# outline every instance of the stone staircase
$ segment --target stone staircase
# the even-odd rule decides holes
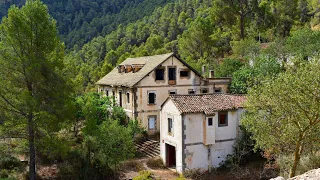
[[[160,156],[160,146],[159,142],[148,138],[144,138],[136,142],[135,146],[137,150],[145,156],[151,158],[155,157]]]

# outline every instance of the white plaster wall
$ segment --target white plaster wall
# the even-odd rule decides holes
[[[185,152],[186,154],[186,158],[185,160],[186,166],[185,170],[187,171],[193,169],[202,169],[203,171],[207,170],[209,166],[210,160],[208,157],[208,146],[202,145],[204,144],[200,144],[198,145],[186,146]]]
[[[212,167],[219,167],[221,165],[220,163],[226,160],[226,156],[233,153],[233,146],[235,141],[234,140],[232,141],[220,142],[215,144],[211,146],[211,163]]]
[[[228,111],[228,126],[218,127],[218,112],[216,112],[216,114],[214,117],[215,121],[214,121],[216,128],[216,141],[219,140],[233,139],[236,138],[237,134],[237,131],[239,123],[240,117],[240,113],[236,112],[239,110],[231,110],[233,111]]]
[[[168,100],[164,105],[160,113],[160,119],[161,117],[160,126],[160,155],[166,165],[166,144],[170,144],[176,148],[176,164],[177,170],[178,172],[182,172],[183,163],[182,162],[182,155],[183,151],[182,144],[182,129],[181,125],[182,123],[182,119],[180,114],[178,110],[171,100]],[[168,132],[168,118],[172,118],[173,120],[173,135],[169,135]]]
[[[203,122],[202,122],[205,118],[204,114],[202,113],[199,113],[195,114],[185,114],[184,117],[184,121],[186,128],[185,133],[186,135],[185,144],[198,143],[202,143],[203,141]]]

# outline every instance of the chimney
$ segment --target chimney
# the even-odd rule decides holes
[[[206,75],[207,69],[206,65],[203,65],[202,68],[202,75],[205,76]]]
[[[209,78],[214,78],[214,70],[209,70]]]

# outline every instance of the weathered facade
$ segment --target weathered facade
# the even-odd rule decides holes
[[[130,118],[135,118],[141,121],[142,126],[146,128],[150,133],[159,131],[160,127],[160,107],[170,94],[195,94],[221,92],[226,92],[227,88],[230,83],[230,79],[226,78],[218,78],[204,79],[200,74],[172,53],[160,55],[135,58],[129,58],[123,62],[95,84],[99,85],[98,91],[108,96],[114,96],[120,106],[122,106]]]
[[[205,94],[201,95],[172,95],[163,103],[160,115],[161,120],[160,131],[160,151],[161,157],[166,165],[170,167],[175,167],[177,171],[181,173],[186,170],[195,169],[209,170],[212,167],[218,167],[220,162],[221,162],[225,159],[227,155],[232,153],[233,149],[232,147],[234,143],[238,133],[239,122],[240,116],[243,111],[242,104],[245,100],[245,96],[224,94]]]

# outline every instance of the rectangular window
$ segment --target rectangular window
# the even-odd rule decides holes
[[[155,104],[156,102],[156,93],[153,91],[149,91],[148,94],[148,104]]]
[[[177,90],[169,90],[169,95],[172,95],[177,94]]]
[[[222,89],[220,88],[215,88],[215,93],[221,93],[222,91]]]
[[[188,92],[188,94],[195,94],[195,90],[191,89],[189,89]]]
[[[149,130],[153,130],[156,129],[156,116],[149,116],[148,119],[148,128]]]
[[[109,92],[110,91],[106,90],[106,96],[109,96]]]
[[[168,118],[168,133],[172,134],[173,132],[173,119],[172,118]]]
[[[164,80],[164,69],[156,69],[156,80]]]
[[[180,77],[189,77],[189,70],[181,70],[180,73]]]
[[[176,80],[176,68],[169,68],[169,75],[168,73],[169,77],[169,80]]]
[[[228,112],[219,112],[218,115],[218,127],[228,126]]]
[[[208,126],[212,126],[213,124],[213,118],[208,118]]]
[[[127,103],[130,103],[130,93],[127,93]]]
[[[207,94],[208,93],[208,89],[206,88],[201,90],[202,94]]]
[[[112,96],[115,97],[115,91],[112,91]]]
[[[122,91],[119,91],[119,106],[122,107]]]

